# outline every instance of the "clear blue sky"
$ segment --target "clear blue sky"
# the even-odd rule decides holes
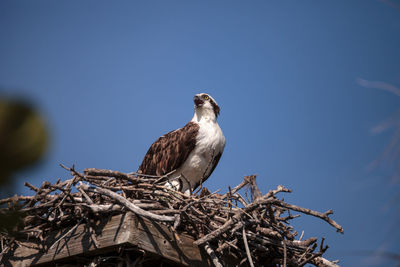
[[[238,184],[245,175],[256,173],[263,194],[281,184],[293,189],[293,193],[284,197],[289,202],[321,211],[334,209],[333,218],[343,225],[346,234],[338,234],[327,224],[315,218],[301,217],[295,225],[300,232],[304,228],[306,236],[325,236],[330,247],[325,257],[342,260],[342,266],[394,266],[394,261],[384,261],[365,255],[365,251],[380,251],[400,253],[399,208],[399,184],[392,183],[389,164],[369,171],[367,166],[382,153],[394,132],[388,131],[378,135],[371,134],[371,129],[398,110],[400,98],[386,91],[360,86],[358,78],[374,81],[381,81],[400,87],[400,0],[320,1],[233,1],[0,1],[0,87],[3,94],[31,99],[47,119],[52,141],[50,149],[40,166],[20,173],[16,182],[18,194],[33,194],[22,186],[26,180],[37,186],[44,180],[66,179],[68,175],[58,164],[75,165],[79,169],[91,167],[113,169],[127,172],[136,170],[151,143],[163,133],[183,126],[193,115],[193,95],[200,92],[210,93],[221,106],[220,124],[227,139],[225,152],[217,168],[205,185],[213,190]]]

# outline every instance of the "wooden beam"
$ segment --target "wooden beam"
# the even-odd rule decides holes
[[[161,257],[183,266],[212,266],[208,258],[203,251],[193,244],[194,238],[183,234],[179,235],[173,232],[165,225],[151,221],[145,218],[135,216],[132,212],[128,212],[125,214],[104,218],[98,221],[95,225],[90,225],[94,232],[92,235],[88,225],[84,223],[64,229],[50,233],[46,238],[44,242],[48,251],[40,251],[41,244],[33,242],[21,242],[20,245],[10,250],[4,255],[1,263],[5,265],[18,266],[31,266],[47,264],[77,256],[81,256],[90,257],[114,250],[122,246],[127,247],[131,247],[143,250],[151,254],[156,254]],[[96,241],[94,241],[92,236],[95,236]]]

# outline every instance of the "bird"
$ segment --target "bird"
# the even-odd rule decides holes
[[[220,112],[220,108],[215,99],[206,93],[200,93],[193,96],[194,108],[194,114],[192,119],[183,127],[167,133],[158,138],[149,148],[137,172],[139,174],[161,176],[167,177],[166,187],[179,191],[187,195],[192,194],[194,190],[205,182],[215,169],[221,157],[225,147],[226,139],[217,121]]]

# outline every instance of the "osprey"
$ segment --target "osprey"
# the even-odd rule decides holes
[[[166,185],[182,192],[189,194],[209,177],[217,165],[223,152],[225,145],[225,138],[217,122],[217,118],[220,112],[220,108],[215,100],[208,94],[202,93],[194,96],[194,117],[183,127],[165,134],[156,140],[149,148],[138,170],[138,173],[149,175],[167,176],[168,181]]]

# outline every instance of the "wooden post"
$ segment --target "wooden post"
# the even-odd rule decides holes
[[[40,250],[41,244],[33,242],[24,242],[9,251],[4,256],[1,264],[15,266],[31,266],[47,264],[57,262],[64,262],[77,256],[93,257],[107,252],[114,251],[121,247],[128,247],[144,251],[148,254],[154,254],[168,260],[178,266],[213,266],[208,257],[203,251],[193,244],[194,240],[192,237],[182,234],[178,235],[162,224],[153,222],[147,219],[138,217],[128,211],[126,214],[118,215],[101,219],[95,224],[90,227],[83,223],[77,226],[73,226],[57,231],[51,233],[46,237],[45,242],[47,249],[46,251]],[[95,234],[91,234],[90,228],[94,230]]]

